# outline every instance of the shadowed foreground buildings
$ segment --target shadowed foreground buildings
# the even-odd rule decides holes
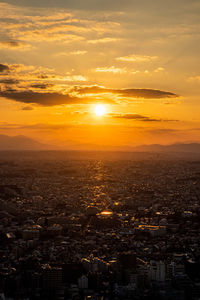
[[[200,193],[200,162],[192,160],[177,160],[156,156],[151,160],[144,154],[143,159],[121,160],[82,160],[78,157],[72,161],[68,159],[40,160],[39,156],[28,158],[19,155],[15,162],[5,157],[0,160],[0,176],[1,180],[0,191],[0,299],[150,299],[161,299],[196,300],[200,298]]]

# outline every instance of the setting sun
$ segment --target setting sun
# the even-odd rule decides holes
[[[98,116],[102,116],[106,113],[106,109],[104,105],[99,104],[97,105],[96,105],[94,109],[94,113]]]

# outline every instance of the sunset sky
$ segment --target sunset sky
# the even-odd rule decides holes
[[[0,3],[0,134],[12,136],[24,135],[46,144],[65,149],[97,149],[103,147],[107,149],[122,149],[141,144],[169,144],[179,142],[200,142],[200,0],[156,0],[152,1],[146,0],[40,0],[11,0]],[[106,112],[101,116],[94,114],[95,107],[101,103]]]

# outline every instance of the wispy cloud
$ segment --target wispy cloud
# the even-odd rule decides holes
[[[35,109],[31,106],[26,106],[21,109],[25,111],[31,111]]]
[[[21,64],[0,64],[0,71],[1,77],[0,75],[1,90],[4,91],[8,90],[7,85],[13,85],[8,88],[18,91],[31,90],[33,91],[44,90],[44,89],[50,92],[59,91],[66,89],[67,84],[73,84],[87,81],[86,77],[80,74],[69,74],[71,73],[60,74],[56,73],[54,69],[33,66],[29,66]]]
[[[8,72],[9,71],[9,67],[8,66],[4,64],[0,64],[0,73]]]
[[[6,48],[18,50],[26,50],[36,44],[44,41],[51,42],[57,41],[65,44],[80,41],[87,41],[90,43],[105,43],[116,40],[112,37],[107,37],[107,34],[113,33],[121,25],[117,22],[112,21],[104,19],[105,20],[96,20],[95,18],[87,17],[83,17],[78,14],[78,12],[71,13],[66,9],[61,12],[59,9],[57,13],[52,10],[47,10],[42,13],[40,9],[36,8],[23,7],[23,9],[16,6],[0,3],[0,48]],[[100,38],[93,39],[94,33],[96,37],[100,36]]]
[[[95,72],[110,73],[118,74],[122,74],[127,73],[127,70],[124,68],[120,68],[113,66],[109,67],[97,67],[95,70]]]
[[[195,76],[189,77],[189,81],[200,81],[200,75]]]
[[[118,38],[108,37],[103,37],[105,38],[94,39],[86,41],[90,44],[107,43],[109,43],[119,41],[119,40]]]
[[[145,116],[144,115],[129,113],[125,114],[110,114],[108,115],[112,117],[113,118],[129,120],[132,120],[146,122],[177,122],[178,120],[161,119],[154,118]]]
[[[19,124],[4,122],[0,122],[0,129],[5,130],[14,130],[12,129],[19,130],[23,129],[34,130],[55,130],[66,129],[73,126],[71,125],[73,124],[65,123],[56,124],[54,123],[40,123],[28,124],[30,123],[24,124]]]
[[[133,88],[127,89],[111,89],[98,86],[90,86],[88,87],[76,87],[77,91],[81,94],[98,94],[105,93],[118,94],[119,96],[126,97],[135,98],[154,99],[171,98],[175,98],[179,96],[171,92],[168,92],[155,89],[137,89]]]
[[[82,55],[87,54],[87,51],[83,50],[78,50],[70,52],[69,53],[69,54],[74,55]]]
[[[16,50],[16,49],[21,51],[25,51],[29,50],[33,48],[34,47],[29,44],[21,41],[15,41],[3,40],[5,41],[0,41],[0,49],[2,49],[6,48],[12,50]]]
[[[155,60],[159,57],[155,56],[141,55],[130,54],[132,55],[123,56],[121,57],[117,57],[116,60],[126,62],[148,62],[154,60]]]
[[[154,72],[157,73],[165,71],[166,70],[162,67],[159,67],[155,69]]]

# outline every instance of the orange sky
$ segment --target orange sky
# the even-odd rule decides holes
[[[199,102],[200,86],[199,56],[200,46],[200,22],[199,18],[200,8],[200,1],[173,0],[165,1],[131,0],[120,1],[102,0],[79,0],[35,1],[11,0],[0,3],[0,133],[11,136],[24,135],[59,148],[82,149],[113,149],[117,147],[125,148],[141,144],[168,144],[178,142],[200,142],[200,106]],[[106,114],[100,117],[94,114],[95,104],[105,104]]]

